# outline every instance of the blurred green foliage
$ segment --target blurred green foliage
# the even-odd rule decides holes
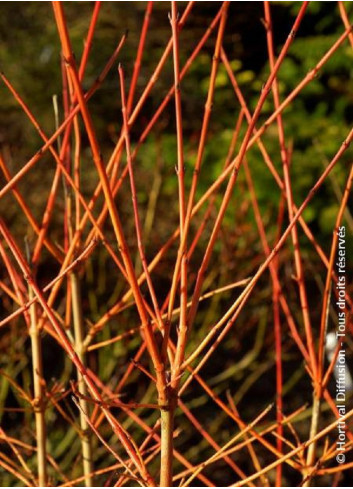
[[[284,111],[283,118],[287,142],[292,146],[291,169],[294,199],[298,206],[343,142],[353,122],[353,50],[346,39],[317,76]],[[50,2],[0,2],[0,67],[26,101],[48,135],[55,131],[52,95],[61,96],[60,50]],[[178,225],[177,205],[176,150],[174,105],[173,100],[144,144],[135,162],[139,204],[143,218],[149,205],[150,192],[159,174],[162,178],[153,229],[145,245],[148,258],[152,258]],[[251,111],[255,108],[260,92],[269,72],[262,6],[262,2],[231,2],[224,43],[233,71]],[[209,278],[208,285],[220,286],[251,274],[263,258],[243,173],[241,171],[216,249],[217,273]],[[273,370],[273,352],[267,347],[271,341],[268,281],[265,277],[245,319],[241,318],[237,336],[224,342],[218,351],[226,372],[217,389],[228,388],[231,378],[237,385],[255,371],[259,364],[257,358],[261,351],[261,364]],[[344,30],[336,2],[311,2],[295,40],[278,73],[281,101],[287,96],[316,64]],[[83,85],[87,90],[97,77],[125,31],[130,30],[119,61],[123,64],[129,84],[145,7],[145,2],[103,2]],[[224,67],[220,63],[210,126],[197,193],[199,198],[221,172],[239,113],[239,106]],[[207,92],[215,37],[214,32],[181,85],[184,123],[186,182],[190,185]],[[0,87],[0,143],[2,152],[13,174],[37,151],[41,144],[39,137],[6,87]],[[352,152],[348,150],[303,215],[324,250],[328,250],[339,201],[352,161]],[[89,103],[103,153],[108,157],[121,130],[121,121],[118,74],[115,66],[104,84]],[[111,278],[110,264],[103,255],[90,263],[83,298],[85,311],[89,311],[90,321],[95,322],[117,299],[125,286]],[[270,240],[274,239],[280,192],[255,145],[247,154],[260,205]],[[170,36],[167,2],[155,2],[137,89],[136,101],[150,77]],[[54,161],[47,155],[37,164],[20,187],[34,212],[40,220],[47,199],[54,170]],[[220,2],[196,2],[180,38],[183,65],[220,6]],[[103,348],[92,360],[102,381],[114,381],[139,344],[139,336],[113,345],[108,356]],[[92,2],[64,2],[76,59],[80,59],[92,9]],[[173,82],[173,68],[170,58],[132,129],[132,140],[135,145],[145,126]],[[79,450],[77,436],[72,444],[75,432],[52,415],[48,422],[56,423],[52,432],[50,451],[55,458],[62,457],[61,467],[64,472]],[[271,4],[276,51],[278,55],[289,31],[301,2],[276,2]],[[214,297],[209,308],[201,306],[198,323],[190,350],[234,297],[226,294],[221,298]],[[195,390],[191,405],[210,430],[226,439],[229,425],[218,432],[222,417],[215,421],[207,398]],[[22,238],[27,231],[27,223],[9,195],[0,202],[0,209],[13,229]],[[125,182],[117,200],[131,248],[136,251],[129,191]],[[82,156],[82,190],[89,196],[98,180],[83,131],[84,150]],[[96,337],[100,342],[139,321],[133,311],[126,310]],[[313,302],[320,296],[318,281],[318,259],[301,232],[302,245],[312,267],[308,280]],[[169,273],[176,257],[172,248],[154,277],[162,301],[169,286]],[[264,134],[263,141],[278,172],[282,175],[277,129],[273,125]],[[257,389],[257,395],[247,414],[250,419],[264,395],[273,390],[273,372]],[[234,355],[239,354],[241,344],[243,351],[252,351],[252,362],[235,374],[232,369]],[[138,399],[143,393],[146,402],[152,394],[136,379],[136,369],[127,385]],[[58,271],[45,254],[46,260],[39,271],[40,278],[44,283]],[[211,227],[206,226],[205,235],[191,260],[196,271]],[[57,212],[49,229],[53,236],[62,239],[62,216]],[[258,128],[275,109],[270,95],[263,108]],[[289,296],[295,297],[289,266],[284,273]],[[188,423],[184,419],[178,444],[182,446],[188,432]],[[195,442],[189,445],[190,454],[205,447]],[[347,240],[347,255],[353,257],[353,240]],[[349,16],[353,18],[353,2],[344,2]],[[245,386],[237,395],[239,403],[248,394]],[[211,376],[220,374],[216,363],[209,367]],[[236,154],[246,129],[243,123],[236,148]],[[58,196],[58,209],[63,208],[63,189]],[[192,232],[201,224],[201,216],[194,219]],[[226,473],[215,474],[221,483],[226,480]],[[135,438],[140,442],[144,435],[136,428]],[[105,451],[99,448],[97,457],[104,461]],[[28,371],[23,366],[18,369],[23,378]],[[320,312],[318,307],[311,312],[316,320]],[[47,340],[50,353],[54,348],[53,341]],[[287,409],[298,407],[298,398]],[[66,379],[71,367],[65,364]],[[185,7],[185,2],[179,2],[180,11]],[[289,352],[288,363],[295,362]],[[288,369],[297,372],[297,364]]]
[[[309,84],[286,110],[283,115],[287,140],[293,142],[292,170],[295,200],[299,203],[316,177],[341,144],[352,122],[353,106],[353,89],[351,84],[353,51],[346,40],[325,65],[314,81]],[[24,2],[20,8],[16,2],[3,2],[1,7],[0,28],[0,67],[29,105],[48,135],[55,129],[51,95],[61,93],[60,55],[57,34],[49,2]],[[261,2],[245,3],[240,6],[231,4],[224,45],[237,80],[251,109],[255,107],[262,86],[268,75],[265,31],[261,23]],[[279,72],[279,81],[282,101],[315,65],[344,30],[336,3],[312,3],[295,41]],[[89,88],[127,28],[130,33],[120,59],[129,78],[131,74],[145,5],[141,2],[125,2],[123,7],[114,2],[104,2],[101,11],[83,86]],[[217,78],[215,102],[204,162],[205,179],[201,179],[200,192],[204,191],[221,169],[239,109],[224,66],[220,66]],[[189,175],[195,158],[196,144],[207,91],[214,38],[213,34],[182,83],[185,140]],[[41,140],[7,89],[2,85],[0,103],[0,143],[11,156],[14,172],[37,150]],[[105,83],[90,103],[96,125],[104,150],[109,152],[121,126],[121,121],[117,72],[113,69]],[[170,34],[166,5],[157,2],[154,7],[138,87],[139,95],[155,66]],[[181,35],[181,58],[185,61],[218,8],[216,2],[195,6]],[[65,7],[75,54],[79,61],[92,9],[91,2],[66,2]],[[138,136],[172,82],[172,66],[169,60],[133,130],[134,138]],[[306,217],[319,226],[324,236],[330,231],[334,217],[335,199],[328,184],[323,200],[317,197]],[[173,104],[171,104],[157,125],[154,134],[162,133],[163,155],[166,169],[174,168],[175,162],[175,146]],[[272,7],[276,53],[285,39],[298,7],[290,2],[276,2]],[[260,202],[270,200],[275,206],[278,201],[272,179],[263,165],[260,153],[255,150],[249,152],[249,159],[254,170],[261,171]],[[269,128],[264,139],[269,153],[277,167],[281,172],[276,129]],[[342,188],[347,173],[348,153],[333,174]],[[272,97],[268,97],[262,112],[262,120],[273,111]],[[143,161],[153,149],[154,140],[153,134],[145,143]],[[170,180],[165,185],[166,190],[175,188],[176,178],[170,170]],[[348,14],[353,10],[351,2],[345,2]],[[182,1],[180,10],[186,5]]]

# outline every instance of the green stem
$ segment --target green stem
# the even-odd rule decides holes
[[[160,480],[160,487],[172,487],[173,471],[173,439],[174,417],[175,409],[171,402],[168,409],[162,408],[161,411],[161,457]]]
[[[313,395],[313,403],[311,421],[310,435],[309,439],[313,438],[317,435],[320,415],[320,410],[321,400],[315,388]],[[305,476],[305,480],[302,487],[310,487],[312,478],[310,474],[315,464],[316,454],[316,446],[317,444],[316,441],[309,445],[307,455]]]
[[[37,450],[38,486],[43,487],[47,486],[46,446],[46,436],[45,413],[44,401],[43,382],[43,372],[42,353],[40,333],[38,329],[36,307],[36,303],[33,303],[30,307],[30,332],[32,355],[34,394],[34,408],[36,432]],[[33,299],[33,292],[30,286],[29,289],[29,299]]]
[[[90,435],[90,428],[87,422],[85,415],[89,416],[89,405],[87,401],[88,392],[86,384],[81,374],[78,371],[78,390],[81,395],[79,401],[82,412],[80,409],[80,424],[82,432],[81,439],[83,462],[83,468],[85,479],[85,483],[86,487],[92,487],[92,451]],[[84,332],[82,311],[81,292],[79,279],[76,273],[73,273],[69,276],[71,277],[72,299],[72,306],[75,342],[75,349],[82,363],[86,365],[83,345],[84,337]]]

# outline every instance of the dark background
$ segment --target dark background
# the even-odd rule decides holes
[[[349,131],[353,117],[353,49],[346,40],[311,84],[307,86],[283,114],[286,138],[293,146],[291,169],[294,199],[298,206],[338,149]],[[275,398],[274,344],[270,276],[265,274],[233,329],[201,372],[224,401],[229,390],[245,422],[250,421]],[[50,2],[0,2],[0,67],[26,101],[48,136],[55,131],[52,97],[56,93],[61,104],[60,46]],[[153,226],[146,241],[147,257],[152,258],[178,224],[174,103],[171,103],[146,141],[135,162],[135,169],[141,215],[145,215],[156,171],[162,179]],[[264,258],[256,227],[244,176],[241,172],[214,254],[208,286],[212,289],[252,275]],[[269,72],[265,30],[262,23],[263,7],[262,2],[231,2],[224,41],[224,47],[249,107],[253,110]],[[315,65],[344,30],[336,2],[311,2],[296,38],[278,74],[282,101]],[[130,34],[119,59],[125,70],[128,88],[145,8],[145,2],[103,2],[83,85],[87,90],[101,71],[126,29]],[[228,149],[239,108],[224,67],[220,64],[210,127],[198,192],[199,197],[220,172]],[[187,184],[191,179],[206,97],[215,38],[214,32],[181,85],[183,110]],[[0,84],[0,145],[2,154],[13,174],[42,146],[39,136],[5,86]],[[303,215],[322,248],[329,253],[334,222],[352,158],[351,149],[344,155]],[[94,323],[124,290],[124,282],[112,266],[103,250],[97,250],[82,277],[84,285],[83,304],[85,317]],[[108,158],[121,131],[121,112],[118,74],[115,67],[89,104],[104,156]],[[311,384],[300,355],[284,324],[283,338],[284,386],[284,412],[289,413],[305,403],[311,403]],[[26,389],[31,390],[29,343],[23,322],[19,321],[1,331],[2,367]],[[280,193],[256,146],[247,154],[270,244],[274,241]],[[151,75],[171,33],[168,17],[169,2],[155,2],[135,98],[135,103]],[[50,436],[49,451],[72,478],[80,473],[78,438],[53,409],[48,415]],[[214,404],[195,383],[185,394],[184,402],[222,446],[237,428],[219,412]],[[89,363],[102,380],[115,385],[141,342],[137,337],[90,354]],[[47,154],[18,186],[40,221],[47,199],[56,164]],[[319,325],[325,269],[302,231],[300,236],[313,325]],[[180,37],[182,66],[219,8],[221,2],[196,2]],[[93,6],[92,2],[63,2],[76,58],[80,58]],[[133,146],[174,80],[171,57],[132,129]],[[190,352],[234,299],[234,294],[228,293],[201,304],[190,346]],[[176,419],[181,431],[175,445],[190,461],[200,461],[213,452],[182,415]],[[49,386],[59,379],[66,384],[73,373],[61,350],[49,337],[43,339],[47,381]],[[277,56],[291,28],[301,2],[274,2],[271,7]],[[281,281],[296,321],[301,324],[297,286],[293,279],[294,267],[291,243],[289,239],[281,255]],[[12,196],[8,195],[0,201],[0,211],[21,246],[25,235],[33,245],[35,238]],[[33,443],[32,415],[29,411],[10,413],[4,410],[1,421],[11,434]],[[117,200],[130,247],[137,253],[128,184],[122,187]],[[84,195],[89,196],[98,181],[83,128],[82,187]],[[153,274],[161,303],[170,285],[170,272],[174,264],[175,252],[174,247]],[[136,314],[129,310],[111,321],[95,340],[102,341],[137,322]],[[124,390],[124,400],[142,399],[148,390],[148,380],[135,372]],[[0,392],[0,407],[29,407],[3,377]],[[262,138],[278,171],[282,174],[277,132],[274,125]],[[50,236],[61,243],[63,235],[62,215],[64,190],[60,188],[56,212],[50,226]],[[233,483],[234,475],[226,464],[220,463],[205,471],[219,486]],[[38,271],[38,282],[45,284],[56,275],[59,266],[44,252]],[[348,270],[352,270],[352,217],[348,211],[344,219],[347,231]],[[190,267],[196,275],[212,221],[194,254]],[[306,410],[296,428],[302,441],[309,435],[310,411]],[[234,458],[246,473],[252,473],[249,457],[245,449]],[[295,486],[301,482],[297,474],[285,467],[284,483]],[[270,95],[262,110],[258,126],[274,111]],[[96,466],[107,466],[109,457],[99,445]],[[264,465],[272,461],[272,456],[259,446],[259,457]],[[11,475],[1,474],[2,485],[16,485]],[[144,436],[137,427],[130,428],[136,440],[141,443]],[[322,424],[333,421],[328,409],[323,408]],[[352,474],[347,473],[339,482],[339,486],[349,486]],[[148,412],[140,415],[151,425],[156,415]],[[77,414],[68,399],[63,403],[74,418]],[[352,361],[352,341],[348,337],[347,360]],[[197,231],[201,217],[193,220],[192,235]],[[12,311],[5,301],[1,312],[5,316]],[[352,2],[344,2],[349,15],[353,16]],[[336,313],[332,310],[329,328],[334,328]],[[59,299],[57,307],[62,315],[64,306]],[[185,9],[185,3],[180,1],[179,10]],[[332,478],[325,478],[322,483],[331,483]]]

